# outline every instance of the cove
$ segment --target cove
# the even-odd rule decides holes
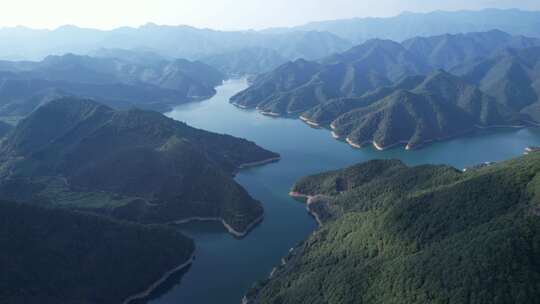
[[[526,147],[540,145],[540,130],[535,128],[525,129],[504,129],[483,131],[473,135],[436,143],[416,151],[405,151],[402,147],[378,152],[374,148],[354,149],[344,142],[334,140],[328,130],[313,128],[297,119],[275,118],[265,116],[253,110],[242,110],[228,103],[231,96],[247,87],[246,79],[229,80],[218,88],[218,94],[206,101],[179,106],[166,115],[198,128],[248,139],[263,147],[282,154],[281,161],[260,167],[241,170],[236,179],[255,198],[261,201],[265,209],[265,220],[245,238],[238,240],[229,235],[219,223],[195,223],[183,225],[180,229],[195,239],[197,249],[195,263],[182,275],[178,275],[159,291],[148,303],[161,304],[193,304],[240,303],[242,296],[253,283],[266,278],[290,248],[307,238],[316,227],[316,223],[306,211],[304,206],[288,196],[289,189],[296,180],[303,176],[323,171],[345,167],[356,163],[378,158],[399,159],[410,165],[430,163],[435,164],[447,164],[462,168],[484,162],[505,160],[522,154]]]

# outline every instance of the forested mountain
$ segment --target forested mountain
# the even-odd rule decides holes
[[[432,36],[436,35],[486,31],[497,29],[516,35],[523,35],[535,37],[540,37],[540,12],[532,11],[523,11],[515,9],[487,9],[476,11],[437,11],[426,13],[415,13],[407,12],[394,17],[382,18],[361,18],[316,22],[297,27],[286,29],[277,29],[269,30],[270,32],[279,33],[302,30],[319,31],[327,31],[355,43],[360,43],[373,38],[380,38],[401,41],[418,36]]]
[[[429,37],[416,37],[402,42],[403,46],[412,53],[426,60],[428,65],[437,68],[451,69],[453,67],[467,63],[473,62],[479,59],[490,57],[498,53],[508,49],[523,49],[538,46],[540,46],[540,38],[531,38],[519,35],[514,36],[498,30],[492,30],[487,32],[477,32],[461,34],[447,34]]]
[[[302,115],[303,119],[311,123],[324,124],[331,124],[334,136],[344,138],[353,146],[373,145],[380,150],[399,144],[405,144],[407,149],[413,149],[430,142],[472,132],[475,128],[506,125],[517,125],[525,123],[518,113],[485,93],[477,87],[459,78],[441,70],[424,77],[414,77],[406,78],[395,86],[382,88],[358,98],[335,99],[315,107]]]
[[[540,122],[540,47],[534,47],[520,50],[506,50],[499,55],[479,62],[473,65],[466,65],[453,69],[454,74],[460,75],[466,80],[479,86],[483,91],[497,99],[499,103],[520,112],[522,119],[536,123]]]
[[[64,26],[54,30],[36,30],[23,27],[4,28],[0,29],[0,39],[11,43],[3,44],[0,48],[1,59],[14,60],[39,60],[51,54],[60,55],[67,53],[88,54],[99,48],[151,51],[165,57],[178,58],[185,58],[194,60],[213,55],[252,47],[267,48],[277,51],[283,56],[289,59],[303,58],[312,59],[320,58],[349,48],[352,44],[348,41],[326,32],[312,31],[296,31],[288,33],[273,34],[254,31],[221,31],[206,29],[200,29],[188,26],[162,26],[150,23],[137,28],[123,27],[108,31],[80,28],[73,26]]]
[[[294,195],[307,195],[310,210],[322,221],[322,227],[289,254],[268,280],[257,285],[248,295],[249,303],[479,303],[534,303],[539,295],[540,267],[537,261],[540,245],[540,154],[534,153],[527,156],[483,168],[462,172],[450,167],[429,165],[409,167],[396,160],[384,160],[372,161],[345,169],[321,174],[301,179],[292,190]]]
[[[144,223],[169,223],[197,217],[221,220],[233,234],[241,236],[261,219],[263,212],[261,204],[253,199],[232,177],[236,170],[244,165],[278,159],[279,155],[263,149],[251,142],[225,135],[220,135],[192,128],[183,123],[172,120],[156,112],[135,109],[119,111],[89,100],[66,98],[53,101],[39,108],[18,124],[0,146],[0,155],[3,164],[0,173],[0,197],[8,200],[22,202],[35,202],[56,207],[90,211],[132,221]]]
[[[538,73],[539,39],[513,36],[497,31],[441,36],[412,39],[401,44],[388,40],[371,40],[345,52],[328,57],[318,62],[300,60],[285,64],[271,72],[258,76],[248,89],[231,98],[232,103],[241,107],[256,108],[265,114],[298,116],[312,125],[331,126],[334,130],[334,136],[346,138],[351,145],[361,146],[369,142],[382,149],[401,143],[413,148],[434,140],[446,138],[472,131],[476,127],[484,127],[538,123],[538,82],[540,78]],[[462,78],[445,73],[439,68],[447,68]]]
[[[92,303],[115,304],[121,303],[129,297],[144,291],[171,270],[189,262],[194,249],[193,242],[173,229],[161,226],[145,226],[116,221],[93,215],[63,210],[46,209],[31,205],[0,201],[0,262],[0,302],[6,304],[34,303],[53,304],[59,303],[74,304]]]
[[[109,105],[118,108],[139,107],[164,111],[169,110],[173,105],[209,97],[215,94],[215,86],[221,84],[225,76],[217,70],[200,62],[191,62],[186,60],[160,61],[146,63],[110,57],[100,58],[69,54],[61,56],[49,56],[40,62],[18,62],[0,61],[0,117],[4,120],[16,120],[27,115],[38,106],[61,96],[75,96],[102,100]]]
[[[219,70],[224,74],[234,76],[251,75],[255,75],[270,71],[287,62],[288,60],[275,50],[255,47],[256,48],[247,48],[236,51],[232,51],[218,54],[202,58],[199,60]]]
[[[427,67],[399,44],[388,40],[371,40],[344,53],[327,58],[321,63],[298,60],[284,65],[271,72],[256,78],[251,87],[233,97],[231,101],[235,104],[247,107],[256,107],[262,111],[280,115],[285,115],[301,113],[320,103],[332,98],[351,96],[357,96],[384,85],[388,85],[404,76],[419,74],[427,71]]]

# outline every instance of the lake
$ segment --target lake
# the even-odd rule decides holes
[[[149,303],[158,304],[196,304],[239,303],[246,290],[255,282],[266,278],[289,249],[308,237],[316,227],[315,221],[306,213],[305,206],[288,196],[289,189],[300,177],[318,172],[334,169],[377,158],[397,158],[411,165],[430,163],[435,164],[448,164],[461,168],[488,161],[499,161],[521,155],[527,146],[540,145],[540,130],[535,128],[523,129],[504,129],[485,131],[466,137],[436,143],[417,151],[406,151],[401,147],[386,151],[377,151],[372,148],[354,149],[345,143],[332,138],[328,130],[311,128],[299,120],[264,116],[253,110],[241,110],[228,103],[231,96],[247,87],[246,79],[225,81],[214,97],[206,101],[179,106],[167,115],[196,127],[215,132],[228,134],[248,139],[267,149],[280,153],[283,159],[279,162],[241,171],[235,179],[255,198],[262,202],[265,209],[265,220],[244,239],[238,240],[229,235],[220,224],[194,223],[179,228],[196,240],[196,260],[186,273],[171,280]]]

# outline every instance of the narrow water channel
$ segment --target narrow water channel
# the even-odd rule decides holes
[[[427,163],[448,164],[461,168],[487,161],[499,161],[521,155],[525,147],[532,145],[540,145],[540,129],[511,129],[487,131],[471,136],[438,143],[417,151],[405,151],[403,147],[381,152],[370,148],[356,150],[344,143],[333,139],[327,130],[311,128],[298,120],[266,117],[252,110],[241,110],[227,103],[231,96],[247,87],[247,82],[243,79],[228,81],[218,88],[218,94],[207,101],[180,106],[166,115],[196,127],[220,133],[224,133],[251,140],[263,147],[281,154],[282,160],[277,163],[241,171],[236,178],[253,197],[263,202],[265,210],[265,220],[244,239],[238,240],[229,235],[219,224],[197,223],[181,226],[182,230],[195,239],[197,247],[196,260],[188,271],[174,280],[149,302],[155,304],[194,304],[239,303],[246,290],[256,281],[266,278],[272,269],[291,248],[306,238],[316,227],[315,221],[307,214],[303,205],[288,197],[289,189],[296,180],[303,176],[331,169],[335,169],[376,158],[398,158],[411,165]]]

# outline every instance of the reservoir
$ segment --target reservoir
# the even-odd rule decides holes
[[[243,170],[235,178],[256,199],[261,201],[265,209],[265,220],[245,238],[238,240],[229,235],[220,224],[194,223],[182,226],[181,230],[196,240],[196,259],[191,268],[183,274],[173,279],[148,302],[155,304],[193,304],[240,303],[242,296],[253,283],[268,277],[272,269],[291,248],[306,238],[316,227],[315,221],[306,213],[305,206],[288,196],[289,189],[300,177],[332,169],[336,169],[377,158],[400,159],[409,165],[426,164],[447,164],[462,168],[489,161],[502,161],[522,154],[527,146],[540,146],[540,129],[504,129],[483,131],[473,135],[436,143],[416,151],[406,151],[401,147],[381,152],[371,148],[355,149],[343,142],[333,139],[328,130],[312,128],[297,119],[267,117],[254,110],[242,110],[228,103],[229,97],[248,87],[245,79],[229,80],[217,89],[218,93],[212,98],[206,101],[179,106],[166,115],[198,128],[248,139],[265,148],[281,154],[281,161],[260,167]]]

